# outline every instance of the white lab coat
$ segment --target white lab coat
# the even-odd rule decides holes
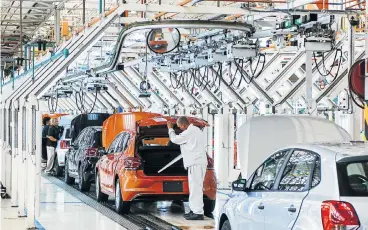
[[[183,157],[184,167],[188,170],[189,196],[189,206],[191,210],[196,214],[204,214],[203,205],[203,182],[205,177],[207,165],[206,146],[206,142],[207,142],[203,133],[199,128],[191,124],[187,130],[183,131],[180,135],[176,135],[174,129],[169,129],[169,133],[170,141],[176,144],[180,145],[181,153]]]
[[[183,156],[184,167],[187,168],[193,165],[207,165],[206,146],[207,141],[202,131],[197,127],[191,124],[188,128],[179,135],[176,135],[174,129],[169,129],[169,135],[171,142],[180,145],[181,153]]]

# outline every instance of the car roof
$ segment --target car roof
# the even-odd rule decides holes
[[[298,144],[287,147],[290,148],[299,148],[311,150],[321,154],[323,151],[323,155],[325,155],[336,156],[336,160],[338,160],[347,157],[357,156],[368,155],[368,144],[366,148],[366,146],[364,142],[360,141],[353,141],[349,142],[334,142],[318,143],[302,144]]]

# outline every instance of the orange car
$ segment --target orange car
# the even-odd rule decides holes
[[[189,196],[188,179],[187,172],[184,168],[182,159],[178,161],[160,173],[158,171],[178,156],[180,155],[180,147],[170,142],[168,137],[167,120],[176,123],[176,117],[168,117],[150,113],[131,113],[117,114],[113,115],[105,121],[103,128],[103,144],[108,146],[107,150],[101,150],[100,154],[105,154],[97,163],[96,168],[96,193],[98,201],[107,201],[108,196],[115,196],[115,205],[117,213],[125,213],[129,212],[131,202],[137,201],[178,200],[187,201]],[[216,183],[213,160],[208,156],[208,166],[204,184],[204,209],[205,213],[211,213],[214,209],[216,197]],[[190,122],[195,125],[202,128],[209,125],[204,121],[196,118],[189,118]],[[177,133],[181,132],[178,127],[174,127]],[[109,135],[116,136],[113,140],[109,138]]]

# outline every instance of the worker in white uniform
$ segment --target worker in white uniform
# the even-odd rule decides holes
[[[190,212],[183,216],[188,220],[204,220],[203,185],[207,167],[206,142],[205,137],[202,131],[197,127],[190,123],[188,119],[184,116],[178,118],[177,125],[183,132],[178,135],[174,132],[173,125],[170,121],[167,124],[169,131],[169,135],[170,141],[176,144],[180,145],[181,153],[183,157],[184,166],[188,171],[189,193],[189,202]]]

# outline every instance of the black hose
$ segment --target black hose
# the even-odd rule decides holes
[[[93,113],[92,112],[95,106],[97,100],[98,92],[98,91],[96,87],[95,99],[92,107],[91,108],[91,109],[89,113]]]
[[[325,77],[329,75],[330,75],[335,79],[338,74],[342,60],[342,55],[343,53],[341,49],[336,49],[336,51],[334,59],[330,69],[327,73],[323,74],[319,68],[315,54],[315,52],[313,52],[314,61],[318,72],[321,76]],[[339,51],[340,53],[340,58],[337,72],[335,76],[332,75],[331,72],[334,66],[335,61],[337,60],[337,55]],[[324,55],[323,53],[322,55],[322,65],[325,70],[326,70]]]

